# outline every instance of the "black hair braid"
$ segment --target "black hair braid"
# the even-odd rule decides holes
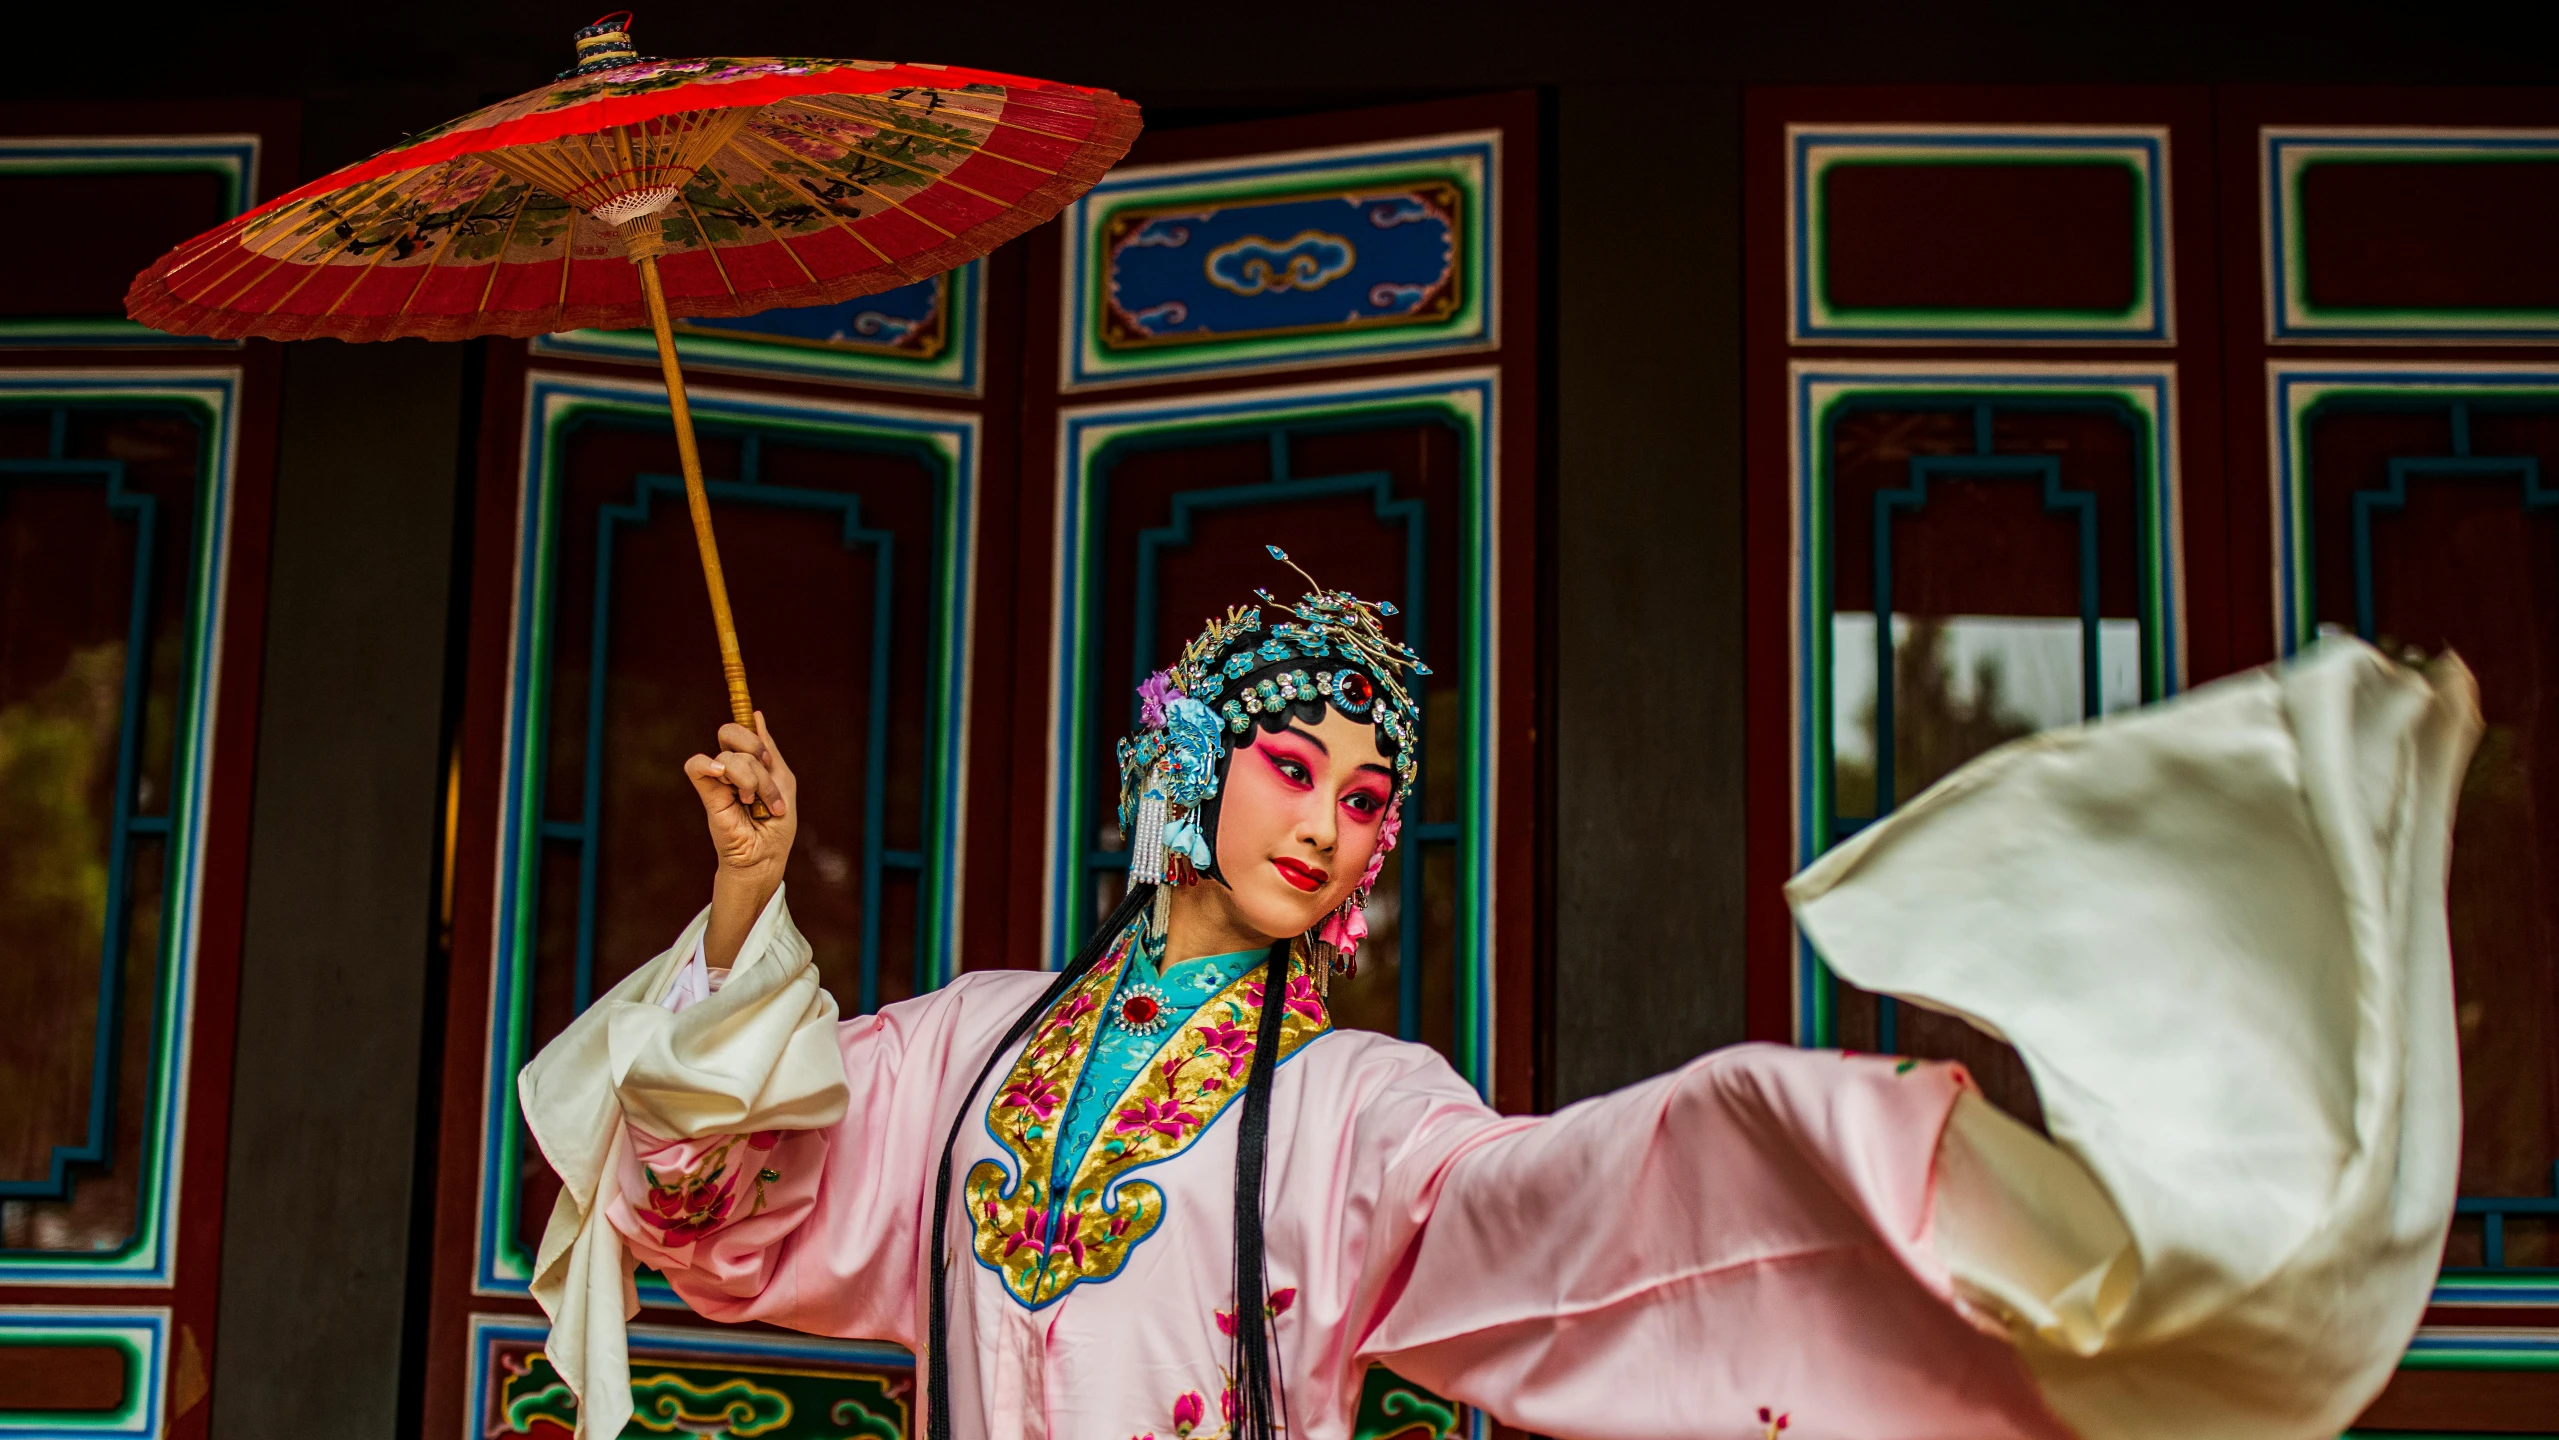
[[[1232,1382],[1236,1410],[1229,1431],[1234,1440],[1275,1440],[1278,1424],[1267,1296],[1266,1247],[1263,1219],[1263,1191],[1272,1093],[1286,1008],[1292,942],[1283,940],[1269,947],[1265,969],[1263,1002],[1239,1127],[1235,1182]]]
[[[957,1139],[976,1107],[976,1098],[999,1061],[1065,993],[1107,954],[1120,935],[1148,909],[1157,887],[1150,883],[1136,883],[1045,990],[1014,1022],[991,1052],[963,1099],[942,1147],[936,1176],[931,1231],[929,1322],[927,1354],[928,1440],[953,1440],[948,1356],[947,1235],[948,1208],[952,1183],[952,1158]]]

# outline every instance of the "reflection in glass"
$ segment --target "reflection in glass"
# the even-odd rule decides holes
[[[1898,613],[1892,617],[1894,783],[1896,807],[1979,753],[2035,731],[2081,723],[2085,684],[2082,629],[2077,619],[2011,616],[1914,616]],[[1832,619],[1832,726],[1836,817],[1851,823],[1874,818],[1878,719],[1875,618],[1870,612],[1841,612]],[[2098,621],[2100,715],[2132,709],[2141,703],[2139,621],[2117,617]]]

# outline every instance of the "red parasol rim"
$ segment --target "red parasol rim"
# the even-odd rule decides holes
[[[707,74],[664,89],[626,96],[599,96],[480,127],[460,129],[476,116],[517,103],[514,99],[467,115],[400,145],[321,176],[236,218],[243,223],[315,195],[464,156],[584,134],[686,112],[759,106],[804,95],[873,95],[905,89],[959,90],[971,85],[1004,86],[1007,110],[1042,93],[1075,95],[1091,102],[1105,115],[1123,109],[1133,122],[1137,108],[1111,91],[980,70],[912,62],[885,63],[772,57],[642,61],[579,80],[603,84],[626,71],[692,67],[809,66],[825,69],[724,79]],[[1078,143],[1103,138],[1099,129],[1083,134],[1024,125],[1008,118],[995,123]]]
[[[130,318],[170,333],[224,338],[381,340],[413,337],[450,341],[485,335],[524,337],[577,328],[628,328],[646,321],[637,293],[596,304],[562,303],[537,309],[440,314],[282,313],[212,304],[177,293],[171,278],[210,252],[234,244],[263,217],[316,196],[463,157],[689,112],[758,106],[808,95],[876,95],[899,90],[962,92],[971,85],[1002,86],[1000,116],[945,105],[944,111],[1074,147],[1041,183],[980,224],[890,264],[727,296],[674,297],[679,315],[740,316],[780,307],[835,303],[928,278],[985,254],[1054,217],[1120,160],[1141,129],[1137,106],[1110,91],[960,67],[786,58],[649,60],[553,82],[551,93],[681,74],[689,78],[641,93],[587,97],[490,124],[471,125],[491,110],[508,110],[544,93],[540,89],[459,118],[440,131],[332,172],[178,245],[135,278],[125,300]],[[1054,106],[1055,127],[1040,123],[1044,97]]]

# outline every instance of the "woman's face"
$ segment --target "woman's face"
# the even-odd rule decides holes
[[[1374,726],[1327,709],[1318,725],[1295,721],[1276,734],[1254,728],[1248,745],[1233,752],[1220,798],[1216,840],[1217,862],[1240,918],[1259,933],[1277,938],[1307,931],[1349,897],[1377,847],[1381,823],[1393,798],[1393,770],[1377,747]]]

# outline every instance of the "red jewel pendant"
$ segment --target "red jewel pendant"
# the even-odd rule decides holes
[[[1150,985],[1130,985],[1122,994],[1118,1003],[1116,1021],[1120,1028],[1139,1035],[1154,1033],[1166,1023],[1166,1008],[1162,994]]]

